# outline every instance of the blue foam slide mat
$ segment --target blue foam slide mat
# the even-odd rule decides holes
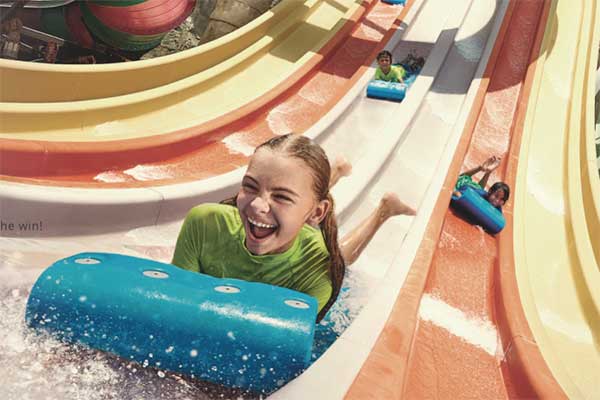
[[[151,366],[186,374],[202,380],[264,393],[272,392],[299,374],[309,365],[315,329],[317,302],[313,297],[281,287],[232,279],[222,279],[184,270],[175,266],[146,259],[116,254],[91,252],[78,254],[58,261],[46,269],[33,286],[26,306],[26,320],[29,326],[47,331],[67,342],[76,342]]]
[[[367,87],[367,97],[380,99],[384,99],[396,101],[402,101],[406,95],[407,85],[404,83],[392,82],[388,82],[380,80],[371,80]]]
[[[490,204],[483,196],[485,191],[480,192],[469,186],[462,186],[459,191],[463,194],[459,197],[452,195],[451,204],[453,208],[469,217],[470,222],[481,226],[488,232],[495,234],[501,231],[505,225],[505,219],[501,211]]]

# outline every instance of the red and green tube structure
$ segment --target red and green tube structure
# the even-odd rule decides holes
[[[85,46],[90,46],[95,38],[114,48],[127,51],[141,51],[148,50],[158,45],[166,33],[180,24],[190,15],[194,8],[196,0],[89,0],[75,2],[63,7],[44,9],[42,13],[42,24],[45,30],[53,34],[74,40]]]

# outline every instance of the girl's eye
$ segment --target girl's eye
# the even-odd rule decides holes
[[[253,185],[249,183],[242,183],[242,188],[247,191],[250,192],[256,192],[257,190],[257,188]]]
[[[285,202],[287,202],[291,203],[292,201],[293,200],[289,197],[284,195],[279,194],[275,194],[273,197],[277,200]]]

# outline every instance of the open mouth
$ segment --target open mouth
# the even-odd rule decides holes
[[[254,238],[259,240],[264,239],[274,233],[277,229],[277,225],[273,224],[268,224],[256,221],[249,217],[248,216],[248,220],[251,234]]]

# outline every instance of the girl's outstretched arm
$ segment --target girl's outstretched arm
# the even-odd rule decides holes
[[[479,184],[484,190],[491,174],[500,164],[501,158],[496,156],[492,156],[485,161],[479,168],[486,173],[479,182]]]

